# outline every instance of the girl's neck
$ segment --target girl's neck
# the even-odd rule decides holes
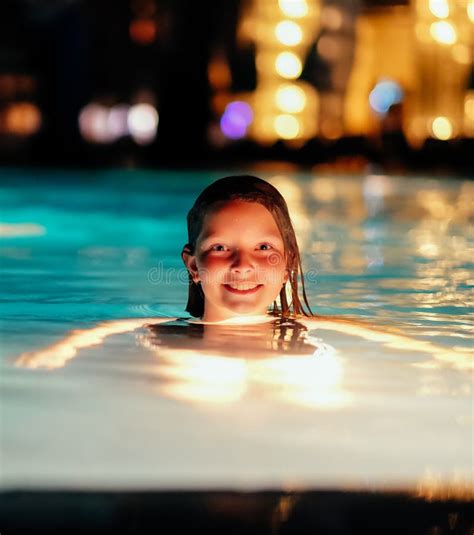
[[[244,323],[248,318],[250,323],[254,317],[261,321],[262,317],[266,317],[268,315],[268,311],[267,307],[257,307],[252,313],[244,314],[246,313],[239,314],[223,307],[218,307],[210,305],[205,307],[202,317],[200,318],[202,322],[209,323],[220,323],[224,322],[229,323]]]
[[[234,316],[222,320],[214,321],[209,321],[205,319],[205,315],[204,317],[197,320],[189,320],[194,323],[211,324],[245,324],[262,323],[267,322],[275,318],[273,315],[267,314],[261,314],[259,315],[252,315]]]

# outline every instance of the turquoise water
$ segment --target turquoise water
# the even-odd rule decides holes
[[[203,187],[223,173],[114,171],[77,173],[40,171],[28,172],[2,170],[1,174],[0,199],[2,206],[1,220],[9,226],[3,228],[0,252],[2,283],[2,354],[6,356],[37,347],[73,327],[91,325],[103,319],[160,315],[182,315],[187,296],[179,251],[186,240],[185,214]],[[381,324],[389,323],[402,326],[411,333],[431,338],[448,345],[467,345],[472,316],[472,279],[473,239],[471,226],[473,183],[418,178],[289,176],[266,174],[285,192],[299,235],[310,300],[315,311],[322,314],[347,314]]]
[[[350,334],[318,333],[333,351],[314,373],[331,382],[331,395],[303,405],[274,398],[281,382],[262,392],[262,377],[271,372],[246,365],[256,396],[234,398],[217,410],[198,403],[198,394],[161,388],[159,361],[132,333],[116,334],[100,345],[87,348],[66,367],[52,371],[15,368],[15,358],[25,351],[37,351],[63,338],[70,330],[93,328],[99,321],[126,318],[183,316],[187,289],[179,252],[186,241],[185,215],[199,192],[210,182],[227,173],[126,171],[63,172],[2,170],[0,190],[2,234],[0,252],[2,295],[2,454],[4,458],[4,486],[80,486],[193,487],[210,485],[281,485],[283,480],[337,487],[345,483],[355,486],[413,485],[433,472],[446,481],[472,478],[472,370],[465,364],[472,346],[473,233],[472,228],[474,187],[471,182],[428,178],[373,175],[357,177],[271,173],[260,175],[275,184],[287,199],[300,243],[309,299],[316,313],[358,318],[377,328],[396,327],[413,340],[429,341],[443,351],[453,350],[465,360],[422,359],[416,351],[387,346]],[[155,465],[157,451],[172,457],[179,449],[179,461]],[[211,444],[233,455],[216,456]],[[189,443],[197,446],[192,456],[186,451]],[[282,366],[286,377],[296,370]]]

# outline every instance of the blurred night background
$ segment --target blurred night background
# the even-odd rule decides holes
[[[287,162],[312,168],[359,172],[371,165],[392,172],[425,172],[473,175],[474,166],[474,0],[41,0],[2,0],[0,10],[0,164],[72,167],[221,167],[238,163]]]

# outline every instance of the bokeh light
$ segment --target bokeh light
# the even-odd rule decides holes
[[[441,44],[450,45],[454,44],[457,40],[457,35],[456,31],[454,27],[451,23],[444,21],[436,22],[430,25],[430,33],[434,40]]]
[[[227,90],[231,87],[232,81],[232,77],[231,72],[229,66],[224,57],[218,56],[211,59],[208,68],[208,79],[211,86],[215,91],[219,90],[223,91]]]
[[[308,6],[306,0],[279,0],[280,9],[284,15],[294,18],[300,18],[305,17],[308,13]]]
[[[22,136],[32,135],[38,131],[41,125],[41,113],[38,107],[34,104],[30,102],[18,102],[9,106],[6,111],[5,120],[5,130],[10,133]]]
[[[156,38],[157,31],[156,22],[151,19],[136,19],[131,21],[129,29],[130,36],[132,40],[141,45],[148,45],[154,42]]]
[[[467,9],[468,18],[469,18],[472,23],[474,23],[474,0],[468,0]]]
[[[292,21],[282,21],[277,24],[275,30],[275,34],[279,42],[287,46],[294,46],[300,44],[303,36],[301,27],[296,23]]]
[[[378,82],[370,93],[369,98],[369,102],[372,109],[378,113],[383,114],[387,113],[391,106],[401,102],[403,98],[403,92],[400,86],[395,81],[389,80],[382,80]]]
[[[145,103],[140,103],[131,107],[128,116],[128,128],[131,135],[138,144],[147,144],[152,142],[156,136],[159,119],[158,112],[153,105]]]
[[[220,124],[221,130],[226,137],[230,139],[240,139],[246,136],[247,130],[253,119],[253,113],[252,109],[248,103],[241,101],[235,101],[228,104],[221,118]]]
[[[285,78],[290,79],[295,79],[299,77],[302,71],[302,65],[300,60],[297,55],[291,52],[284,51],[280,53],[277,57],[275,64],[276,69],[279,75]]]
[[[79,126],[81,134],[86,141],[97,143],[108,143],[113,140],[113,136],[110,135],[107,124],[109,111],[108,108],[100,104],[92,102],[85,106],[80,113],[79,118]]]
[[[451,138],[453,134],[453,126],[450,120],[446,117],[439,116],[435,118],[432,123],[431,127],[433,134],[437,139],[442,140],[447,140]]]
[[[120,104],[112,107],[109,111],[107,117],[107,121],[106,125],[108,133],[112,141],[128,135],[129,134],[128,125],[128,117],[130,106],[124,104]]]
[[[306,102],[306,96],[304,90],[293,84],[282,84],[277,90],[275,97],[277,106],[281,111],[289,113],[299,113],[305,108]]]
[[[446,0],[429,0],[429,9],[431,13],[435,16],[439,18],[447,18],[449,15],[449,6]]]
[[[286,139],[293,139],[297,138],[300,131],[300,123],[298,119],[292,115],[286,114],[281,114],[276,117],[274,122],[274,126],[275,130],[279,137]]]

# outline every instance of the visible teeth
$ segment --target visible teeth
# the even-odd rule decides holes
[[[228,284],[231,288],[239,290],[247,290],[256,288],[259,285],[257,284],[242,283],[240,284]]]

